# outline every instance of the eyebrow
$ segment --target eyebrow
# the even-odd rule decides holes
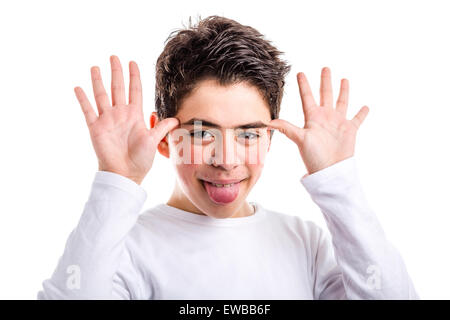
[[[216,128],[220,128],[220,126],[219,125],[203,119],[195,118],[193,118],[183,123],[180,124],[183,125],[192,125],[196,124],[193,122],[201,122],[201,125],[204,126]],[[239,128],[243,129],[258,128],[263,128],[267,127],[267,125],[261,121],[256,121],[258,122],[249,123],[232,127],[232,129],[236,129]]]

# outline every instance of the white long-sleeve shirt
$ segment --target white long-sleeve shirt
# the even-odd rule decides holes
[[[140,185],[120,175],[103,171],[96,172],[90,195],[78,224],[68,238],[64,251],[52,276],[43,282],[43,290],[38,292],[38,299],[419,299],[399,252],[387,239],[376,216],[369,207],[358,178],[355,158],[351,157],[312,174],[303,176],[300,180],[325,217],[332,239],[314,222],[263,208],[259,202],[250,202],[256,209],[254,214],[246,217],[219,219],[192,213],[164,204],[157,205],[140,213],[147,196],[146,192]]]

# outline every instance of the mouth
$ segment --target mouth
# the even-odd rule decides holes
[[[238,197],[241,183],[248,179],[244,179],[212,180],[210,181],[199,179],[208,195],[210,200],[216,204],[222,205],[231,203]]]
[[[202,182],[205,182],[213,185],[217,187],[229,187],[233,185],[234,184],[242,182],[242,181],[246,179],[235,179],[217,180],[210,180],[198,179]]]

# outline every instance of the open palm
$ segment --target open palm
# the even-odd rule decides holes
[[[331,74],[329,68],[322,68],[320,91],[320,104],[318,105],[315,101],[306,77],[303,73],[299,73],[297,77],[303,109],[305,124],[303,128],[298,127],[285,120],[279,119],[275,119],[269,122],[269,126],[274,128],[285,134],[289,138],[296,143],[309,174],[313,173],[354,155],[354,153],[357,131],[367,115],[369,110],[367,106],[362,107],[356,115],[350,120],[346,119],[346,115],[348,106],[348,97],[349,87],[348,80],[342,78],[340,92],[336,104],[336,108],[333,107],[333,98],[331,82]]]
[[[128,103],[126,102],[124,82],[122,69],[119,59],[112,55],[110,60],[112,75],[111,86],[112,102],[111,104],[103,84],[99,68],[91,67],[91,75],[94,94],[98,112],[97,116],[83,90],[79,86],[74,89],[84,114],[89,129],[91,140],[99,162],[99,170],[117,173],[131,179],[140,184],[152,165],[156,150],[158,144],[171,129],[178,125],[178,120],[174,118],[166,118],[150,130],[146,127],[143,114],[142,99],[142,89],[139,70],[137,64],[133,61],[129,63],[130,78]]]

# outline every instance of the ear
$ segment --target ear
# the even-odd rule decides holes
[[[160,142],[157,147],[159,153],[165,157],[168,158],[170,157],[170,152],[167,137],[166,135]],[[151,129],[155,127],[155,125],[159,122],[158,117],[156,112],[152,112],[151,116],[150,117],[150,127]]]

